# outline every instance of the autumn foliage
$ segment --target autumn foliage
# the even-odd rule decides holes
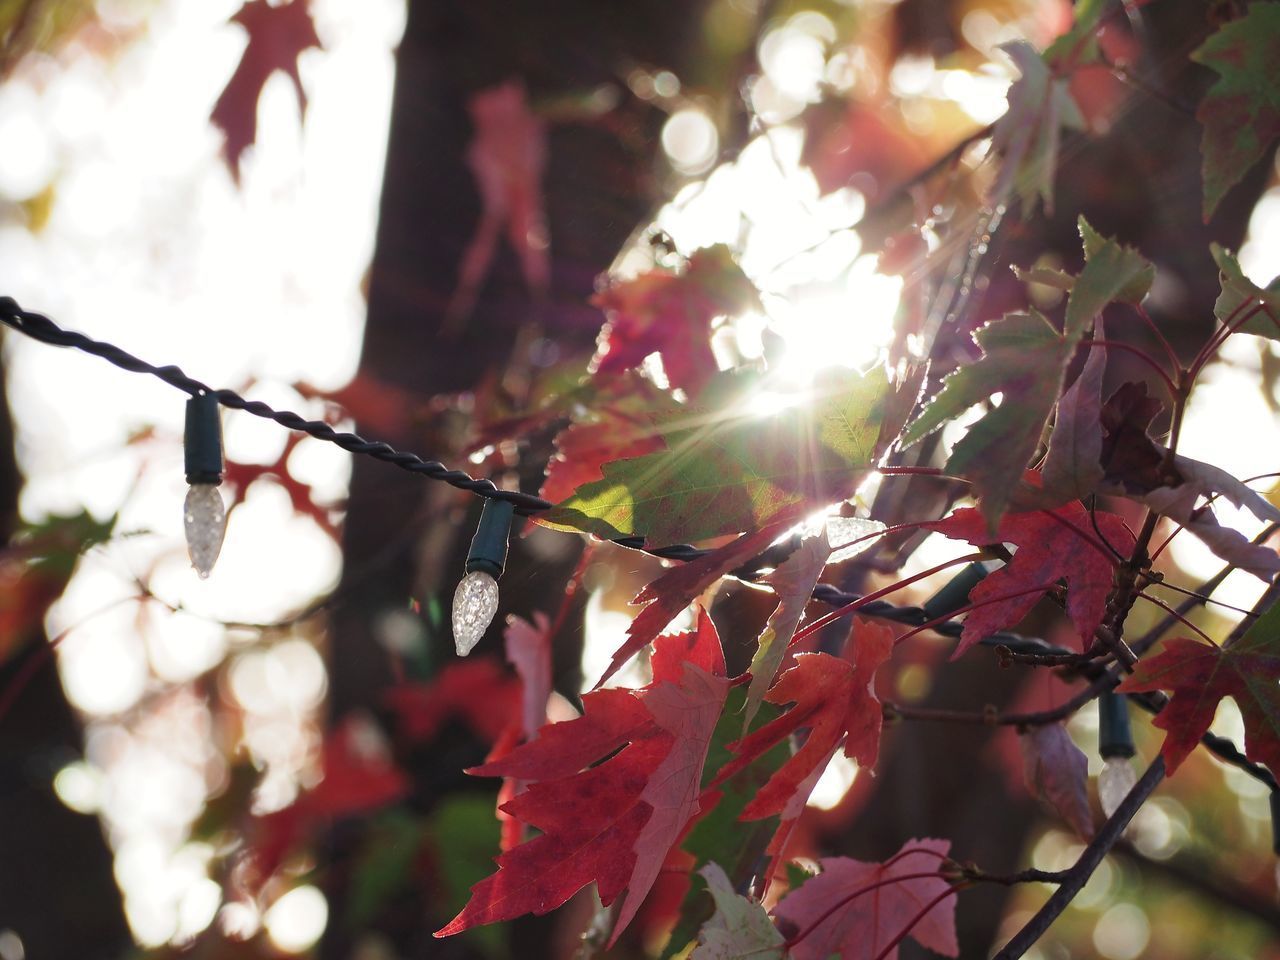
[[[856,192],[858,217],[833,230],[857,246],[834,285],[866,254],[903,283],[892,323],[865,364],[851,362],[832,333],[806,376],[791,380],[781,275],[821,245],[799,249],[768,269],[730,240],[685,245],[656,227],[642,231],[576,309],[590,311],[594,343],[536,363],[522,355],[470,390],[413,404],[404,391],[368,377],[330,395],[298,385],[329,417],[441,444],[433,454],[547,501],[519,521],[504,582],[535,580],[537,604],[507,612],[471,660],[456,661],[434,598],[402,598],[430,652],[385,644],[394,680],[360,716],[333,718],[313,780],[278,810],[253,813],[247,799],[219,825],[237,837],[216,853],[226,900],[263,905],[333,850],[344,887],[379,891],[343,922],[412,913],[419,948],[488,951],[480,927],[560,911],[591,951],[711,960],[894,960],[905,942],[949,958],[993,950],[998,914],[976,935],[962,923],[973,891],[1046,884],[1071,895],[1023,898],[1016,923],[999,928],[999,958],[1024,955],[1109,854],[1143,858],[1127,827],[1166,777],[1182,790],[1209,753],[1275,800],[1280,763],[1280,619],[1274,474],[1249,479],[1189,455],[1183,429],[1226,345],[1250,339],[1251,376],[1274,375],[1280,288],[1250,278],[1213,219],[1262,184],[1280,132],[1280,2],[1215,3],[1176,68],[1203,71],[1195,105],[1161,94],[1143,50],[1162,2],[1043,4],[991,51],[1011,78],[1001,114],[981,124],[935,92],[991,66],[975,47],[914,88],[908,40],[878,22],[823,15],[824,87],[789,118],[810,209]],[[528,355],[552,342],[558,242],[545,189],[558,124],[637,141],[624,109],[543,96],[515,76],[472,94],[464,156],[478,202],[451,297],[430,305],[442,343],[464,336],[492,270],[511,255],[534,319],[512,339]],[[1202,142],[1198,183],[1167,187],[1158,155],[1114,176],[1194,193],[1196,249],[1110,215],[1122,187],[1072,174],[1154,98]],[[900,792],[867,839],[876,791],[932,786],[895,737],[910,725],[938,730],[960,779],[1009,780],[1003,802],[1029,821],[1033,798],[1072,854],[1057,870],[1040,869],[1025,821],[1000,846],[978,829],[937,837],[927,817],[952,800]],[[232,18],[248,35],[243,58],[212,111],[232,177],[244,177],[264,83],[282,70],[306,104],[298,57],[321,46],[307,2],[252,0]],[[110,534],[78,520],[30,531],[2,554],[0,661],[18,648],[70,575],[44,555],[70,536],[70,555]],[[340,539],[342,515],[291,474],[292,439],[273,463],[228,465],[233,509],[254,483],[280,486],[296,512]],[[481,806],[486,855],[466,859],[437,814],[459,795]],[[1095,792],[1080,723],[1115,693],[1127,722],[1101,732],[1106,769]],[[1170,562],[1169,543],[1194,539],[1224,567],[1222,576],[1196,585]],[[1229,890],[1274,924],[1274,878],[1256,860]],[[716,160],[726,170],[773,133],[761,113]],[[1266,585],[1252,610],[1213,598],[1228,573]],[[824,774],[857,769],[855,779],[819,814],[813,799]],[[579,677],[582,623],[590,645],[609,637],[598,675]],[[711,94],[646,95],[647,109],[693,109]],[[569,579],[551,582],[536,557],[543,555],[577,564]],[[461,493],[430,518],[456,527],[468,502]],[[600,609],[616,615],[629,600],[625,627],[601,629]],[[406,842],[384,843],[378,830],[407,823]],[[1179,324],[1178,311],[1202,308],[1198,328]],[[1236,711],[1241,743],[1220,735]],[[861,331],[863,303],[841,320]]]

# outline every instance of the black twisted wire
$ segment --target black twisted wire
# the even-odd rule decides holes
[[[397,450],[388,443],[368,440],[354,433],[338,431],[323,421],[309,420],[294,412],[277,410],[264,402],[247,400],[231,389],[215,389],[188,375],[177,365],[155,366],[115,345],[94,339],[82,333],[64,330],[46,316],[23,310],[12,297],[2,296],[0,300],[0,321],[17,331],[44,343],[76,349],[101,358],[126,371],[151,375],[192,397],[211,393],[221,405],[257,416],[338,446],[354,454],[366,455],[488,499],[502,500],[514,504],[518,514],[526,515],[549,509],[552,505],[544,499],[525,493],[500,489],[491,480],[474,478],[463,471],[450,469],[438,461],[425,459],[413,453]]]
[[[126,371],[151,375],[191,396],[212,394],[221,405],[257,416],[336,445],[351,453],[369,456],[434,480],[441,481],[480,497],[513,503],[516,514],[527,515],[548,510],[553,504],[535,495],[499,489],[491,480],[479,479],[380,441],[370,441],[354,433],[338,431],[323,421],[309,420],[292,411],[278,411],[262,401],[249,401],[230,389],[215,389],[188,375],[177,365],[154,366],[118,346],[63,328],[44,315],[23,310],[12,297],[0,296],[0,322],[27,336],[50,345],[73,348],[105,360]],[[878,599],[859,608],[860,614],[915,627],[929,623],[931,616],[920,606],[900,606]],[[1003,646],[1017,653],[1065,654],[1071,652],[1040,639],[1000,630],[980,640],[983,646]],[[1206,734],[1204,741],[1211,751],[1277,790],[1276,780],[1265,768],[1248,760],[1230,740]],[[765,569],[776,566],[796,549],[800,538],[794,537],[775,545],[730,574],[740,579],[757,580]],[[683,544],[649,548],[642,537],[614,538],[613,543],[661,558],[685,562],[698,559],[710,551]],[[842,608],[861,599],[861,595],[848,593],[830,584],[819,584],[813,589],[812,599]],[[965,624],[953,619],[932,625],[931,630],[945,637],[959,639]],[[1130,696],[1150,710],[1155,706],[1138,696]]]
[[[307,419],[292,411],[277,410],[263,402],[247,400],[233,390],[212,388],[173,365],[156,366],[139,358],[120,347],[59,326],[47,316],[22,309],[12,297],[0,296],[0,321],[20,333],[44,343],[75,349],[106,360],[125,371],[150,375],[191,396],[212,394],[221,405],[255,415],[336,445],[354,454],[366,455],[485,498],[513,502],[517,513],[527,515],[550,509],[552,503],[530,494],[499,489],[491,480],[474,478],[462,471],[448,469],[443,464],[349,432],[339,432],[325,422]],[[758,580],[765,569],[777,566],[799,546],[799,537],[793,537],[774,546],[730,574],[744,580]],[[623,537],[611,542],[664,559],[686,562],[705,556],[709,551],[685,543],[659,547],[646,546],[642,537]],[[863,614],[917,627],[930,619],[920,607],[899,607],[880,599],[861,608]],[[1054,649],[1040,640],[1007,633],[994,634],[990,642],[1004,644],[1015,650],[1050,652]],[[860,598],[827,584],[818,584],[813,598],[834,606],[845,606]],[[944,636],[959,637],[963,625],[958,621],[948,621],[933,628]]]
[[[150,375],[191,396],[212,394],[221,405],[255,415],[336,445],[354,454],[366,455],[485,498],[513,502],[517,513],[528,515],[549,509],[553,504],[530,494],[499,489],[491,480],[477,478],[406,451],[398,451],[386,442],[368,440],[354,433],[336,431],[330,424],[305,418],[295,412],[276,409],[263,402],[247,400],[233,390],[213,388],[187,374],[177,365],[154,366],[120,347],[59,326],[47,316],[22,309],[12,297],[0,296],[0,320],[16,331],[44,343],[75,349],[101,358],[126,371]],[[765,569],[777,566],[799,546],[799,537],[793,537],[774,546],[730,574],[744,580],[758,580]],[[662,559],[690,562],[711,552],[685,543],[659,547],[646,546],[642,537],[624,537],[610,541],[626,548],[642,551]],[[860,608],[865,615],[918,627],[930,619],[920,607],[902,607],[879,599]],[[1057,650],[1039,639],[1001,632],[984,642],[1009,646],[1014,651],[1053,652]],[[845,606],[861,598],[828,584],[818,584],[813,593],[814,599],[838,607]],[[964,626],[955,620],[935,625],[934,630],[944,636],[958,638]]]

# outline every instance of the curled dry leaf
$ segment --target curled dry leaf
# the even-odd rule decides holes
[[[1062,722],[1036,727],[1019,735],[1024,765],[1024,780],[1029,791],[1051,808],[1082,837],[1090,838],[1094,831],[1092,813],[1088,798],[1088,763],[1084,753],[1076,746]]]

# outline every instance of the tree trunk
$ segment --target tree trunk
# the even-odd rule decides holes
[[[82,731],[62,691],[56,664],[46,638],[37,635],[0,668],[0,696],[11,695],[9,710],[0,722],[0,934],[10,930],[20,938],[27,957],[74,957],[97,960],[122,957],[132,944],[112,870],[112,858],[96,818],[75,813],[62,804],[52,789],[53,777],[61,767],[82,756]],[[0,372],[0,534],[7,543],[18,526],[17,504],[21,481],[14,455],[13,434],[2,377]]]
[[[600,324],[599,312],[587,304],[597,278],[650,208],[649,178],[661,118],[648,106],[631,104],[619,71],[629,63],[678,68],[690,19],[701,4],[654,3],[603,7],[589,0],[524,5],[492,0],[412,3],[398,59],[379,231],[369,287],[369,309],[359,376],[401,389],[419,400],[470,390],[511,365],[527,365],[530,340],[544,335],[564,357],[589,350]],[[379,625],[402,615],[411,596],[422,603],[426,664],[438,664],[453,656],[448,611],[479,509],[475,499],[383,464],[356,458],[344,535],[344,592],[350,584],[350,599],[333,614],[330,715],[336,721],[354,710],[376,710],[394,672],[379,638]],[[550,296],[540,304],[531,299],[514,253],[501,243],[472,311],[455,335],[445,322],[446,309],[458,283],[459,264],[480,218],[480,200],[464,158],[472,133],[466,105],[474,92],[514,79],[523,83],[531,102],[586,95],[605,85],[618,92],[624,106],[609,117],[614,128],[587,119],[550,125],[544,190],[551,254]],[[515,537],[496,624],[510,611],[528,618],[536,609],[553,615],[579,550],[573,539],[563,537],[560,556],[534,555]],[[405,759],[416,784],[411,806],[427,812],[449,791],[481,788],[459,770],[482,759],[483,747],[448,730],[439,741]],[[458,941],[430,941],[429,931],[449,918],[388,910],[381,926],[407,955],[464,956]],[[455,411],[386,438],[398,446],[436,457],[447,449]],[[331,914],[341,916],[352,841],[339,829],[331,837]],[[545,919],[513,925],[521,956],[541,956],[550,929]],[[348,957],[353,936],[332,923],[322,949],[325,957]],[[476,654],[495,649],[501,631],[494,627]],[[556,652],[558,668],[577,654],[576,649]]]

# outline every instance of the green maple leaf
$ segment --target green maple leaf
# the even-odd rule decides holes
[[[1104,15],[1108,13],[1113,4],[1113,0],[1079,0],[1073,7],[1073,24],[1071,29],[1057,38],[1045,51],[1044,56],[1048,62],[1056,64],[1062,61],[1068,61],[1078,65],[1098,62],[1100,58],[1097,40],[1097,33]]]
[[[652,545],[691,541],[753,529],[850,496],[865,473],[873,468],[883,450],[882,428],[889,389],[885,372],[878,368],[866,374],[846,373],[818,385],[814,401],[767,417],[751,417],[731,408],[703,414],[689,410],[656,426],[666,449],[646,455],[603,464],[602,479],[584,485],[538,520],[550,526],[575,529],[608,538],[639,535]]]
[[[1097,233],[1082,215],[1078,220],[1078,228],[1082,238],[1086,262],[1085,267],[1071,290],[1064,323],[1069,336],[1082,337],[1094,319],[1110,301],[1139,304],[1149,290],[1155,276],[1154,267],[1134,249],[1120,244]]]
[[[1280,340],[1280,327],[1275,320],[1280,320],[1280,277],[1273,279],[1266,289],[1260,288],[1245,276],[1235,256],[1230,252],[1217,244],[1211,244],[1211,252],[1219,268],[1221,291],[1215,303],[1214,310],[1216,318],[1224,324],[1236,324],[1244,317],[1243,309],[1248,301],[1264,304],[1264,309],[1237,327],[1237,331]]]
[[[996,122],[992,136],[992,150],[1001,160],[1000,170],[988,194],[992,203],[1004,203],[1012,194],[1019,198],[1023,217],[1032,215],[1038,198],[1052,212],[1054,181],[1062,126],[1080,130],[1084,125],[1084,120],[1068,89],[1066,81],[1054,77],[1047,62],[1026,41],[1013,41],[999,47],[1011,58],[1021,75],[1008,89],[1008,111]]]
[[[1010,314],[975,331],[974,338],[985,354],[979,360],[948,375],[941,390],[904,435],[904,444],[914,443],[969,408],[1000,393],[1002,401],[973,426],[955,446],[946,466],[947,472],[971,479],[988,522],[994,525],[1004,511],[1035,449],[1061,390],[1066,369],[1076,343],[1058,332],[1043,315],[1033,309],[1030,314]]]
[[[716,863],[709,863],[698,872],[707,883],[707,888],[715,902],[716,912],[699,933],[698,943],[689,960],[742,960],[749,957],[755,960],[780,960],[787,955],[784,940],[761,904],[738,895],[734,890],[725,872]]]
[[[1190,55],[1192,59],[1215,71],[1220,76],[1198,105],[1197,116],[1204,128],[1202,142],[1204,197],[1204,217],[1207,223],[1230,188],[1237,184],[1280,134],[1280,86],[1276,82],[1276,71],[1280,61],[1280,2],[1251,3],[1243,16],[1224,25]]]
[[[1071,335],[1081,336],[1086,332],[1092,319],[1111,301],[1139,304],[1149,290],[1155,276],[1154,267],[1134,249],[1120,244],[1100,234],[1081,216],[1078,220],[1078,230],[1082,239],[1086,265],[1079,278],[1063,271],[1044,267],[1012,268],[1020,281],[1030,284],[1040,284],[1068,292],[1069,296],[1065,327]]]
[[[953,449],[946,471],[972,480],[984,516],[993,527],[1005,511],[1037,446],[1063,387],[1066,369],[1077,347],[1105,306],[1113,301],[1136,302],[1144,296],[1154,277],[1154,267],[1135,251],[1099,234],[1081,217],[1079,223],[1086,263],[1078,278],[1066,277],[1070,291],[1062,334],[1039,312],[1009,315],[978,330],[973,336],[985,355],[948,376],[938,394],[906,432],[902,442],[908,446],[976,404],[1001,393],[1002,402],[974,425]]]

